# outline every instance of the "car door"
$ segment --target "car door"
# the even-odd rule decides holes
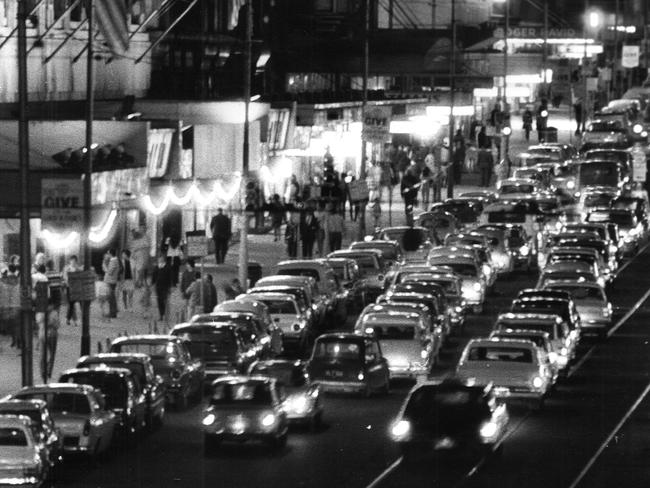
[[[369,386],[374,389],[380,388],[384,383],[388,375],[387,364],[381,353],[379,342],[375,339],[367,339],[364,344],[365,352],[365,368]]]
[[[149,388],[149,405],[151,413],[155,416],[158,416],[164,410],[166,391],[161,377],[155,374],[151,363],[146,362],[144,363],[146,378]]]
[[[147,404],[146,399],[143,393],[139,391],[132,376],[125,378],[127,387],[127,393],[128,397],[132,403],[133,414],[135,421],[136,429],[139,429],[143,427],[145,423]]]

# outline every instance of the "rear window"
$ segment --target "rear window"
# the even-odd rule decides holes
[[[11,446],[16,447],[27,446],[28,442],[27,437],[25,433],[22,429],[12,428],[0,428],[0,446]]]
[[[318,271],[314,269],[308,268],[287,268],[278,270],[278,274],[284,275],[299,276],[306,276],[314,278],[317,282],[320,281],[320,275]]]
[[[148,355],[153,359],[164,359],[175,354],[175,347],[173,343],[153,343],[139,342],[129,343],[127,342],[118,344],[112,347],[112,351],[120,353],[143,353]]]
[[[319,341],[314,348],[314,357],[321,358],[344,359],[352,359],[356,360],[360,358],[361,348],[359,342],[343,341]]]
[[[89,385],[99,390],[105,396],[107,408],[120,408],[125,406],[127,395],[127,387],[124,381],[120,378],[114,375],[83,373],[65,375],[61,377],[61,382],[65,382],[72,383]]]
[[[535,186],[528,184],[521,184],[519,185],[503,185],[499,190],[500,193],[504,194],[527,193],[535,193]]]
[[[373,324],[373,329],[376,337],[380,340],[415,340],[420,338],[420,332],[417,327],[408,325],[381,325]]]
[[[80,367],[84,367],[96,365],[105,365],[109,367],[125,368],[131,371],[138,381],[143,385],[146,383],[146,374],[144,365],[140,363],[130,361],[126,362],[127,361],[111,360],[97,360],[95,363],[95,361],[82,364]]]
[[[295,315],[299,313],[294,302],[290,301],[282,300],[269,300],[263,299],[259,301],[261,301],[267,306],[270,314],[293,314]]]
[[[269,405],[272,401],[272,395],[270,387],[268,384],[256,382],[245,382],[243,383],[218,383],[214,388],[210,401],[211,405],[235,404],[238,405]]]
[[[293,365],[292,363],[280,363],[270,364],[263,363],[254,365],[250,372],[251,375],[261,375],[275,378],[277,381],[287,386],[299,387],[305,385],[306,381],[304,373],[302,369]]]
[[[500,347],[478,346],[471,348],[468,355],[468,359],[471,361],[498,361],[524,363],[532,363],[533,361],[532,351],[528,348]]]
[[[526,214],[522,212],[493,211],[488,213],[488,223],[525,223],[526,219]]]
[[[598,288],[594,287],[568,286],[564,287],[560,286],[552,286],[552,289],[557,289],[561,290],[566,291],[571,294],[572,298],[577,301],[588,300],[599,300],[604,301],[604,296],[602,290]]]
[[[546,348],[546,343],[544,337],[538,335],[510,334],[498,334],[494,336],[500,339],[513,340],[527,340],[532,342],[538,347],[544,349]]]
[[[91,411],[89,401],[85,394],[78,393],[58,392],[46,393],[20,394],[15,398],[24,399],[36,399],[45,401],[51,413],[60,413],[64,412],[82,414],[89,414]]]
[[[629,227],[634,225],[634,219],[632,213],[622,212],[591,212],[587,217],[587,222],[611,222],[623,227]]]
[[[585,163],[580,165],[580,169],[579,176],[581,185],[592,186],[617,186],[619,182],[619,173],[618,164],[614,162],[592,163]]]

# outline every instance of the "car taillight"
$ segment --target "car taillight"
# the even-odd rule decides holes
[[[90,420],[86,420],[83,430],[83,436],[88,436],[90,433],[91,424],[90,426]]]
[[[171,378],[175,380],[178,380],[181,376],[181,372],[179,369],[175,369],[171,371]]]

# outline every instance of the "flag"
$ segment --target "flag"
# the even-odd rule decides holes
[[[240,9],[246,4],[246,0],[229,0],[229,7],[230,17],[229,26],[229,30],[233,30],[238,25]]]
[[[94,0],[97,23],[98,27],[110,50],[116,54],[123,54],[129,49],[129,37],[127,25],[127,10],[124,0]]]

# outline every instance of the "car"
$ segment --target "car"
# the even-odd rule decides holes
[[[465,347],[456,368],[456,376],[462,380],[479,385],[494,385],[495,395],[508,401],[515,400],[522,400],[533,403],[536,408],[542,408],[546,397],[552,387],[551,378],[552,374],[546,370],[550,367],[542,350],[529,340],[515,340],[480,338],[470,339]]]
[[[529,330],[539,330],[543,332],[548,332],[553,350],[556,355],[556,362],[560,370],[566,370],[570,362],[575,356],[576,343],[571,334],[567,321],[563,320],[561,316],[545,309],[543,313],[531,313],[531,311],[515,306],[518,312],[511,312],[499,314],[494,326],[493,331],[516,330],[522,329]]]
[[[464,226],[462,222],[453,214],[442,209],[436,209],[435,211],[425,212],[418,215],[415,220],[416,224],[427,229],[432,237],[431,240],[432,245],[437,245],[443,242],[448,235],[460,232]]]
[[[620,190],[625,182],[618,162],[614,161],[602,160],[595,161],[584,161],[578,164],[578,170],[576,182],[576,187],[577,191],[582,192],[589,189],[610,189],[614,191]]]
[[[398,242],[401,248],[404,262],[421,262],[425,261],[427,253],[432,247],[438,243],[438,239],[432,229],[419,224],[414,226],[401,226],[387,227],[382,229],[374,236],[374,240],[385,240],[393,242]]]
[[[360,393],[368,397],[374,392],[388,393],[390,388],[390,374],[386,358],[384,358],[377,338],[363,334],[347,333],[330,333],[321,335],[317,338],[306,368],[310,381],[319,383],[324,392],[345,393]]]
[[[577,248],[584,249],[593,249],[598,255],[602,263],[601,270],[607,283],[614,279],[618,265],[615,253],[610,254],[610,248],[607,243],[600,238],[597,234],[592,235],[585,233],[580,233],[568,234],[564,233],[554,237],[554,241],[551,249],[557,249],[568,248],[573,249]]]
[[[451,379],[440,382],[429,381],[416,385],[409,393],[390,428],[390,436],[399,446],[406,462],[433,452],[460,451],[478,452],[482,455],[500,449],[506,436],[509,420],[508,408],[496,395],[492,385],[475,386]]]
[[[485,208],[479,220],[480,226],[474,230],[478,232],[487,225],[519,225],[523,227],[527,235],[531,237],[531,242],[534,246],[533,253],[537,252],[539,243],[544,241],[544,234],[546,217],[538,202],[533,199],[520,200],[515,203],[506,201],[490,205]]]
[[[269,287],[279,286],[293,288],[291,289],[300,288],[305,291],[299,294],[294,289],[292,294],[300,301],[302,300],[307,307],[311,308],[312,322],[314,327],[321,329],[326,327],[328,320],[328,309],[331,299],[321,293],[319,284],[313,276],[293,275],[273,275],[261,278],[256,284],[256,288],[265,288],[270,291]],[[328,262],[325,260],[319,260],[322,262]],[[337,287],[341,284],[337,282]]]
[[[478,200],[484,205],[495,202],[497,198],[496,192],[489,190],[476,190],[474,191],[461,193],[457,198],[458,199]]]
[[[573,222],[571,223],[566,223],[561,227],[560,232],[595,232],[599,238],[606,242],[608,246],[610,254],[614,255],[618,262],[622,259],[622,249],[619,249],[618,244],[613,238],[617,236],[611,233],[608,223],[584,222]]]
[[[512,329],[504,329],[506,330],[493,331],[488,338],[494,338],[504,340],[527,340],[533,342],[545,355],[550,366],[544,370],[551,374],[550,380],[552,385],[556,385],[561,369],[557,360],[557,355],[554,351],[548,333],[540,330]]]
[[[577,150],[569,144],[561,143],[543,143],[543,144],[528,146],[527,153],[531,158],[544,157],[549,159],[555,163],[567,163],[576,160],[578,156]],[[526,166],[530,166],[533,164],[526,164]]]
[[[365,305],[373,301],[383,292],[383,288],[387,267],[383,259],[383,255],[381,251],[374,249],[341,250],[335,251],[327,255],[327,259],[334,258],[343,258],[354,259],[357,263],[360,274],[359,279],[359,285],[361,288],[363,304]]]
[[[115,413],[120,431],[125,435],[130,436],[146,428],[146,415],[147,405],[145,395],[138,388],[130,370],[123,368],[78,368],[64,371],[59,378],[59,383],[68,383],[89,385],[100,391],[104,398],[106,407]]]
[[[276,274],[280,275],[309,276],[315,279],[317,284],[321,299],[325,307],[325,312],[322,318],[323,322],[330,318],[334,318],[341,317],[345,312],[346,302],[339,299],[341,287],[332,268],[328,265],[318,260],[291,260],[278,263],[277,267]]]
[[[530,288],[526,288],[519,291],[515,299],[540,298],[555,298],[569,301],[572,299],[570,293],[566,291],[554,289],[546,289],[548,288],[540,289]]]
[[[594,283],[582,283],[563,280],[559,280],[554,282],[549,282],[545,285],[545,289],[566,291],[570,293],[581,319],[581,330],[583,334],[588,333],[595,333],[601,338],[606,337],[608,330],[612,323],[613,310],[605,292],[602,287]]]
[[[449,333],[451,328],[450,319],[446,312],[441,305],[441,302],[437,294],[412,292],[407,291],[403,292],[389,292],[377,298],[377,304],[393,303],[397,302],[408,303],[419,303],[426,306],[433,322],[433,327],[440,327],[446,337]]]
[[[205,367],[201,359],[192,357],[187,343],[178,337],[170,335],[134,335],[118,337],[112,341],[109,352],[116,353],[143,353],[149,355],[156,375],[162,376],[167,392],[167,401],[173,403],[178,409],[184,409],[191,400],[200,401],[204,389]]]
[[[633,160],[632,153],[628,150],[605,148],[601,148],[597,149],[593,149],[586,151],[583,155],[583,159],[587,161],[592,160],[598,160],[617,161],[621,167],[622,172],[624,176],[629,176],[632,170]]]
[[[39,487],[45,485],[50,475],[50,469],[49,454],[46,446],[36,437],[32,421],[27,416],[0,415],[0,465],[0,486],[22,486]]]
[[[618,189],[608,188],[597,187],[593,188],[589,188],[581,192],[577,204],[578,209],[581,211],[581,216],[583,221],[589,211],[596,209],[610,208],[613,201],[618,197],[620,193]]]
[[[167,391],[162,377],[156,374],[150,356],[146,354],[136,353],[103,353],[94,355],[82,356],[78,361],[76,367],[81,368],[106,367],[116,367],[129,369],[133,374],[136,385],[137,394],[144,394],[147,406],[146,413],[146,425],[150,428],[157,426],[161,426],[164,420]]]
[[[576,190],[576,182],[578,166],[575,162],[556,165],[553,169],[550,181],[550,185],[565,194],[574,195]]]
[[[618,227],[624,256],[630,256],[636,254],[639,249],[645,233],[642,222],[639,222],[633,211],[626,209],[598,209],[588,213],[585,220],[590,223],[615,223]]]
[[[400,282],[405,284],[421,282],[428,283],[435,283],[441,288],[446,298],[447,304],[450,309],[450,317],[452,329],[457,328],[461,331],[463,326],[468,306],[464,300],[462,294],[462,279],[457,275],[453,273],[424,273],[420,274],[415,273],[404,275]]]
[[[481,225],[473,230],[474,233],[482,235],[487,239],[493,265],[496,269],[497,275],[502,275],[514,271],[515,267],[515,260],[511,253],[510,245],[508,241],[509,235],[509,228],[505,225]]]
[[[543,189],[548,189],[550,186],[550,181],[554,168],[544,168],[536,166],[532,166],[530,167],[523,167],[515,168],[512,172],[512,178],[515,180],[530,180],[534,181]]]
[[[514,313],[537,313],[555,315],[559,315],[566,323],[569,329],[570,339],[572,345],[570,359],[575,358],[575,349],[580,341],[581,335],[581,319],[574,302],[570,297],[545,296],[545,293],[538,293],[529,295],[513,300],[510,311]]]
[[[453,315],[455,311],[452,304],[448,301],[445,291],[439,282],[423,280],[412,280],[392,285],[387,292],[383,301],[390,300],[390,296],[405,294],[418,294],[424,296],[432,295],[437,300],[436,309],[438,313],[434,320],[441,329],[444,337],[448,336],[451,332]]]
[[[432,317],[428,306],[422,303],[404,302],[387,301],[381,304],[371,304],[367,306],[361,311],[355,324],[355,329],[357,324],[361,321],[363,317],[373,314],[391,313],[393,312],[397,313],[416,314],[425,325],[428,330],[435,330],[435,322]],[[359,327],[358,331],[363,331],[366,329]]]
[[[497,192],[500,199],[506,198],[509,199],[517,199],[539,193],[544,189],[540,183],[531,179],[522,179],[508,178],[497,182]]]
[[[96,458],[108,450],[111,446],[114,434],[119,421],[114,413],[106,407],[103,395],[93,387],[88,385],[50,383],[46,385],[27,386],[10,396],[9,399],[28,400],[40,400],[46,403],[55,425],[63,439],[63,449],[65,454],[86,454],[92,457]]]
[[[367,241],[356,241],[351,243],[349,247],[350,250],[358,250],[375,249],[379,250],[382,254],[384,261],[388,267],[396,266],[402,263],[404,258],[400,244],[396,241],[382,240],[371,240]]]
[[[417,264],[406,264],[401,266],[394,270],[387,273],[384,285],[384,289],[387,290],[391,286],[402,281],[405,276],[416,273],[419,274],[427,273],[431,274],[436,273],[449,273],[454,271],[450,267],[440,266],[433,267],[427,263],[421,263]]]
[[[360,277],[360,270],[355,260],[346,258],[331,258],[324,261],[333,269],[341,286],[345,293],[346,306],[348,314],[356,312],[363,307],[363,289]]]
[[[35,441],[42,444],[47,451],[47,455],[46,459],[49,465],[50,470],[58,467],[63,459],[63,438],[56,426],[48,408],[46,403],[41,400],[22,400],[15,399],[0,401],[0,416],[6,416],[8,415],[28,417],[31,421],[31,425]],[[0,486],[3,481],[0,478]]]
[[[592,267],[597,278],[601,278],[606,283],[610,282],[614,277],[607,273],[603,258],[603,256],[593,249],[581,247],[556,247],[550,249],[546,258],[545,266],[560,262],[568,262],[581,261],[586,263]]]
[[[319,431],[322,425],[324,410],[320,385],[316,383],[310,383],[306,374],[303,361],[284,359],[272,359],[274,360],[256,361],[249,370],[249,376],[265,376],[275,378],[286,395],[282,407],[290,424],[307,424],[312,431]]]
[[[222,323],[196,324],[185,323],[176,325],[171,331],[171,335],[178,337],[187,343],[191,355],[203,362],[205,369],[205,380],[210,382],[219,377],[228,375],[245,373],[250,364],[257,359],[254,351],[251,353],[242,336],[240,327],[236,323],[224,322]]]
[[[250,299],[264,303],[268,308],[270,314],[273,320],[282,332],[283,344],[284,349],[292,348],[305,349],[310,345],[317,332],[314,325],[310,309],[301,308],[293,295],[282,293],[252,293],[240,295],[237,300],[245,300]]]
[[[598,283],[602,288],[607,284],[602,276],[597,276],[592,266],[583,261],[562,261],[546,266],[541,272],[535,288],[544,288],[544,284],[550,280],[566,280],[592,282]]]
[[[463,298],[468,305],[471,306],[474,313],[482,313],[487,289],[487,285],[482,272],[473,257],[451,254],[445,257],[441,256],[429,260],[429,264],[435,266],[445,266],[450,268],[462,279],[462,292]]]
[[[205,453],[209,453],[225,441],[243,442],[248,441],[261,441],[279,449],[286,445],[288,434],[288,419],[282,405],[285,398],[275,378],[260,376],[238,376],[220,377],[212,382],[209,404],[203,413],[202,423]]]
[[[582,153],[595,148],[605,148],[624,149],[629,147],[632,143],[628,129],[621,120],[605,120],[595,119],[587,125],[587,129],[584,133],[582,139],[582,146],[579,148]]]
[[[367,314],[359,318],[355,326],[355,331],[359,333],[373,334],[379,341],[384,356],[388,362],[389,371],[391,379],[399,378],[420,381],[426,379],[432,367],[437,361],[443,338],[442,330],[438,327],[433,330],[427,328],[424,322],[417,314],[401,312]]]
[[[430,212],[435,213],[446,212],[454,216],[463,227],[471,226],[475,224],[483,208],[483,204],[479,201],[467,199],[461,199],[449,198],[442,202],[436,203],[430,208]]]
[[[253,314],[262,324],[271,338],[271,349],[277,354],[282,354],[283,350],[282,341],[282,332],[273,321],[267,307],[264,303],[253,300],[227,300],[215,306],[213,312],[240,312]],[[258,283],[262,280],[258,280]]]
[[[538,261],[539,245],[533,240],[534,238],[528,234],[523,226],[515,224],[506,225],[507,231],[507,239],[505,243],[514,262],[514,268],[524,268],[528,271],[538,266]]]
[[[429,255],[429,259],[435,259],[439,257],[444,257],[448,255],[464,255],[473,257],[481,270],[486,282],[486,286],[491,289],[494,285],[497,277],[496,269],[492,263],[490,254],[486,249],[479,246],[459,244],[448,246],[443,246],[437,247],[431,250]]]
[[[624,209],[632,211],[637,219],[642,225],[645,232],[647,232],[649,226],[647,197],[645,198],[629,195],[621,195],[611,202],[611,209]]]

